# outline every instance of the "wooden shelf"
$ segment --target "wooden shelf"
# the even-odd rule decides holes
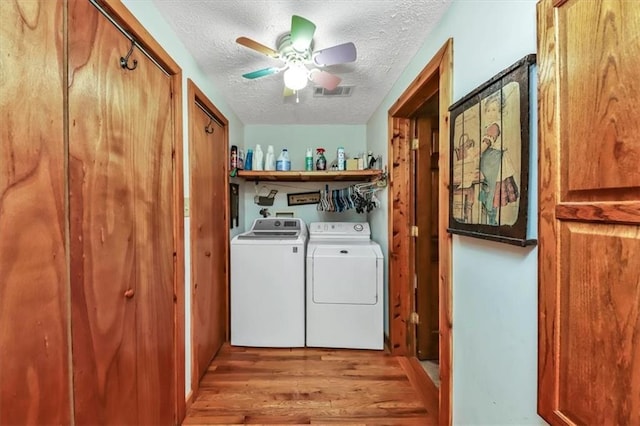
[[[382,170],[360,170],[338,171],[252,171],[238,170],[237,176],[249,181],[308,181],[312,182],[325,181],[369,181],[381,176]]]

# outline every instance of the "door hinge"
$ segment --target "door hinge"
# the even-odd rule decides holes
[[[409,322],[412,324],[419,324],[419,314],[416,312],[412,312],[410,315]]]
[[[418,237],[419,235],[419,233],[418,226],[411,226],[411,236],[414,237]]]
[[[414,138],[413,140],[412,138],[411,149],[412,150],[418,150],[419,148],[419,140],[418,138]]]

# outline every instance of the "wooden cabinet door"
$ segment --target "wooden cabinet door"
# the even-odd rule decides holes
[[[213,116],[221,117],[213,109],[211,104],[190,80],[189,83],[189,102],[193,102],[189,109],[190,161],[191,248],[192,280],[192,319],[194,362],[194,372],[192,380],[192,390],[197,390],[200,377],[205,374],[211,361],[226,339],[227,313],[227,283],[229,232],[229,224],[227,218],[228,206],[226,194],[228,190],[227,167],[228,162],[226,128],[221,118],[212,119]]]
[[[66,234],[64,145],[63,122],[63,72],[62,1],[2,0],[0,4],[0,356],[0,424],[70,424],[70,385],[68,364],[69,342],[68,280],[65,244]]]
[[[73,367],[75,419],[77,424],[168,424],[174,422],[175,404],[174,390],[175,372],[173,351],[174,321],[173,283],[174,271],[172,215],[172,114],[170,77],[135,47],[129,65],[138,64],[134,70],[121,69],[119,62],[132,43],[87,1],[75,0],[69,2],[69,171],[72,310]]]
[[[640,424],[640,35],[640,2],[628,0],[577,0],[561,1],[543,0],[538,6],[539,113],[540,133],[539,308],[539,375],[538,406],[540,414],[552,424],[629,425]]]

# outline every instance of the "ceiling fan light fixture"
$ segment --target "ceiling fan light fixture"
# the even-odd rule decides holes
[[[285,86],[292,90],[297,91],[302,89],[306,87],[308,80],[308,70],[302,65],[293,65],[287,69],[284,73],[284,82]]]

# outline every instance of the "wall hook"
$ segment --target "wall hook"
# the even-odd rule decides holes
[[[214,132],[214,127],[212,125],[213,120],[211,118],[209,122],[205,127],[205,132],[209,134],[215,133]]]
[[[121,68],[131,70],[133,70],[137,68],[137,60],[133,58],[133,65],[131,68],[129,65],[129,58],[132,53],[135,46],[135,42],[132,38],[131,42],[131,46],[126,56],[127,57],[122,57],[120,58],[120,62]]]

